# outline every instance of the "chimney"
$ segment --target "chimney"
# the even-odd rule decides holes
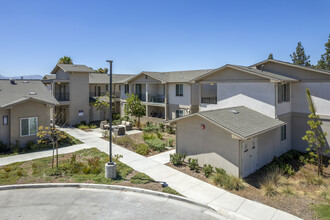
[[[265,70],[264,69],[264,65],[261,65],[261,71]]]
[[[16,83],[14,79],[11,79],[10,82],[12,85],[16,85]]]

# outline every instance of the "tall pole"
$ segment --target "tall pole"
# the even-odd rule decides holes
[[[109,121],[109,164],[112,164],[112,65],[113,61],[112,60],[108,60],[106,61],[110,63],[110,75],[109,73],[110,83],[109,87],[110,89],[110,95],[109,102],[110,100]]]

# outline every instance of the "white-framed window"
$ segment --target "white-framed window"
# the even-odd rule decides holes
[[[286,102],[290,102],[290,84],[288,83],[286,84],[279,84],[278,87],[278,103]]]
[[[129,85],[127,84],[125,84],[124,90],[125,94],[129,93]]]
[[[8,115],[4,115],[3,118],[3,125],[8,125]]]
[[[20,121],[20,135],[23,136],[27,136],[36,135],[38,131],[38,118],[36,117],[31,117],[27,118],[21,118]]]
[[[176,96],[183,96],[183,84],[176,84]]]
[[[176,118],[183,117],[184,115],[184,111],[182,109],[178,109],[177,111],[176,109]]]
[[[284,126],[281,126],[281,141],[282,141],[286,140],[287,136],[286,131],[286,125],[282,125]]]

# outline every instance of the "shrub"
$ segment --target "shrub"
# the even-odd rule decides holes
[[[88,159],[88,167],[90,168],[90,172],[94,174],[96,174],[100,173],[101,168],[100,167],[100,158],[98,157],[95,157]]]
[[[10,144],[11,150],[11,151],[15,153],[19,153],[20,149],[19,144],[20,146],[19,141],[18,142],[16,139],[15,144]]]
[[[173,126],[168,125],[166,128],[166,132],[169,134],[175,134],[175,130]]]
[[[78,124],[78,128],[83,130],[88,129],[89,129],[89,126],[84,124],[80,124],[79,126]]]
[[[215,168],[216,173],[218,173],[224,175],[226,174],[226,171],[224,169],[220,168]]]
[[[165,125],[163,123],[159,123],[158,125],[159,127],[159,131],[164,132],[165,130]]]
[[[121,120],[119,119],[117,120],[113,120],[112,123],[113,125],[117,125],[121,124]]]
[[[97,128],[97,125],[93,124],[90,124],[89,127],[90,129],[94,129]]]
[[[185,154],[177,153],[179,154],[173,153],[175,154],[170,154],[170,161],[173,165],[177,166],[182,165],[186,157],[186,155]]]
[[[324,184],[324,181],[322,177],[321,176],[317,176],[310,173],[304,172],[305,174],[305,180],[307,185],[320,185]]]
[[[134,141],[129,137],[127,136],[122,136],[124,137],[116,138],[116,142],[114,143],[121,145],[125,147],[133,146],[134,145]]]
[[[204,164],[202,170],[204,174],[207,178],[213,173],[213,166],[209,165],[211,164],[206,165],[208,164]]]
[[[145,144],[138,144],[136,151],[136,153],[137,153],[144,156],[148,155],[149,151],[149,147]]]
[[[146,125],[143,129],[144,132],[152,132],[157,133],[158,131],[158,127],[151,122],[149,120],[146,124]]]
[[[193,170],[197,172],[199,171],[198,159],[188,158],[188,168],[189,166],[190,170]]]
[[[287,196],[291,196],[295,195],[295,194],[294,190],[290,187],[288,186],[286,186],[282,188],[281,193]]]
[[[20,177],[23,176],[23,169],[21,167],[20,169],[18,169],[16,174],[18,174],[16,175]]]
[[[29,141],[25,144],[26,151],[27,150],[31,150],[34,146],[36,144],[35,141],[31,140]]]
[[[157,138],[161,140],[163,139],[163,134],[162,134],[159,132],[155,133],[157,134]]]
[[[143,132],[143,133],[142,137],[145,141],[150,139],[154,139],[157,137],[152,133]]]
[[[120,114],[118,113],[113,113],[112,116],[112,120],[119,120],[120,118]]]
[[[215,184],[220,186],[228,190],[237,190],[243,189],[245,188],[243,180],[239,178],[232,176],[222,172],[216,172],[212,177],[212,179]]]
[[[272,179],[270,178],[264,178],[262,181],[261,185],[261,189],[264,195],[270,197],[275,196],[277,193],[276,186]]]
[[[150,140],[146,140],[146,144],[152,149],[155,151],[160,152],[164,151],[166,149],[166,145],[162,140],[158,139],[148,139]]]
[[[168,138],[168,143],[169,147],[173,147],[174,145],[173,146],[174,142],[174,139],[170,138],[169,140]]]
[[[0,153],[5,153],[9,151],[7,144],[3,143],[1,139],[0,140]]]
[[[268,197],[274,196],[278,193],[277,190],[277,188],[281,179],[283,178],[283,170],[278,167],[274,167],[270,169],[269,168],[266,174],[262,177],[260,185],[262,191],[265,196],[270,196]]]
[[[147,175],[143,173],[139,173],[137,174],[130,179],[130,182],[134,184],[146,184],[152,182],[154,182],[154,180],[150,177]]]
[[[121,158],[123,158],[123,155],[119,154],[115,154],[113,157],[114,162],[117,163],[118,163]]]

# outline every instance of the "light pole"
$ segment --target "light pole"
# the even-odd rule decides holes
[[[116,178],[116,166],[115,162],[112,161],[112,65],[113,61],[111,60],[106,60],[110,65],[110,70],[109,79],[110,77],[109,84],[109,99],[110,103],[109,116],[109,162],[105,164],[105,177],[113,179]]]

